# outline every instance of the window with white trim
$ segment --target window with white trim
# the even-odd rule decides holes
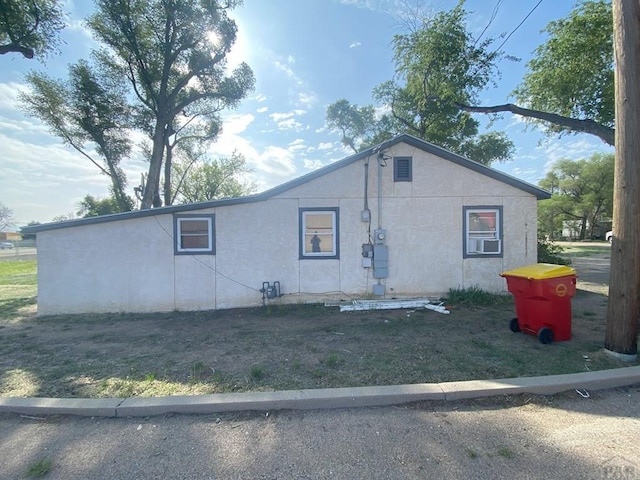
[[[464,227],[464,257],[483,257],[488,256],[501,257],[503,253],[503,247],[502,206],[476,206],[463,208],[464,213],[463,217]]]
[[[339,258],[339,208],[301,208],[299,211],[299,231],[300,239],[299,243],[300,259],[335,259]]]
[[[175,254],[215,254],[215,215],[176,215],[174,218],[174,225],[175,239],[174,250]]]

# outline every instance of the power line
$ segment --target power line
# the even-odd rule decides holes
[[[503,0],[498,0],[492,12],[490,19],[488,23],[476,39],[474,45],[474,46],[479,42],[481,38],[491,25],[495,19],[500,8],[503,2]]]
[[[524,23],[529,17],[538,7],[542,2],[544,0],[539,0],[538,2],[524,18],[509,34],[500,45],[496,50],[496,51],[500,51],[505,44],[510,38]]]

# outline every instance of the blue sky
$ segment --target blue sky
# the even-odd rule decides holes
[[[327,106],[342,97],[359,105],[372,103],[371,92],[375,86],[393,77],[391,38],[406,29],[403,19],[417,5],[415,0],[247,0],[231,14],[239,26],[238,40],[229,59],[232,64],[244,61],[251,66],[256,77],[256,89],[237,109],[224,113],[223,133],[210,150],[211,157],[230,156],[234,149],[244,154],[252,170],[251,179],[263,190],[345,157],[352,153],[341,145],[339,133],[326,130],[324,118]],[[66,0],[65,10],[69,15],[69,25],[64,32],[61,54],[50,58],[43,64],[11,53],[0,58],[0,202],[14,211],[18,226],[34,220],[47,223],[55,216],[75,212],[79,201],[87,194],[102,196],[107,195],[109,182],[93,165],[49,133],[40,122],[21,113],[16,104],[17,93],[25,88],[23,77],[28,70],[45,70],[54,77],[65,77],[68,64],[87,57],[95,44],[82,21],[91,11],[91,2],[84,0]],[[507,61],[500,66],[502,74],[497,87],[485,91],[481,99],[484,104],[504,103],[523,77],[526,63],[535,48],[545,40],[541,31],[549,22],[566,16],[575,6],[574,0],[543,0],[519,28],[515,30],[539,0],[467,0],[465,7],[470,13],[469,28],[477,35],[490,23],[485,35],[512,34],[503,47],[505,52],[521,59],[518,63]],[[490,128],[504,131],[515,144],[516,152],[512,161],[493,165],[497,169],[535,184],[559,158],[577,159],[612,150],[595,137],[583,134],[550,140],[517,117],[506,114]],[[132,189],[147,167],[139,151],[123,164]],[[447,10],[455,6],[456,0],[425,0],[419,3],[424,13]],[[487,119],[481,115],[477,117],[486,125]]]

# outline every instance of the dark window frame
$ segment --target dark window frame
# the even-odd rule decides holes
[[[502,258],[504,255],[504,226],[503,205],[471,205],[463,207],[463,225],[462,238],[463,250],[463,258]],[[485,237],[476,238],[476,240],[499,240],[499,252],[469,252],[469,242],[470,238],[468,229],[469,213],[480,213],[483,212],[495,212],[497,225],[492,236],[489,232]]]
[[[304,260],[321,260],[340,259],[340,249],[339,207],[301,207],[299,210],[299,223],[298,227],[299,233],[299,259]],[[334,216],[334,220],[333,224],[335,228],[333,233],[334,243],[334,250],[332,254],[320,253],[305,253],[304,247],[305,245],[305,233],[304,229],[305,221],[305,213],[312,212],[316,214],[325,212],[330,213]]]
[[[174,236],[174,255],[216,255],[216,241],[215,214],[178,214],[173,216]],[[183,221],[196,221],[198,220],[206,220],[208,223],[208,232],[209,246],[206,248],[181,248],[181,242],[182,236],[181,225]]]

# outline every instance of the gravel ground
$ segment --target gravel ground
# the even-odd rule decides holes
[[[45,458],[51,462],[46,479],[397,479],[453,478],[466,479],[597,479],[601,478],[640,479],[640,463],[636,448],[640,440],[640,384],[632,387],[592,392],[570,392],[552,397],[505,397],[463,402],[427,402],[399,407],[230,414],[199,416],[178,415],[140,419],[108,419],[104,418],[0,416],[0,479],[22,479],[30,467]]]

